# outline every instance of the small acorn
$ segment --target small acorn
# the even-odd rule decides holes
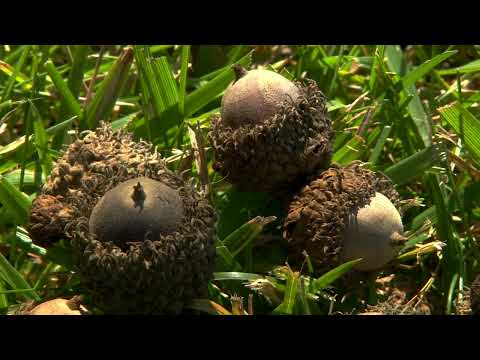
[[[82,300],[81,296],[75,296],[69,300],[61,298],[58,298],[44,302],[36,306],[26,314],[28,315],[82,315],[83,313],[81,307]]]
[[[359,258],[364,259],[354,267],[358,270],[365,271],[378,270],[392,260],[406,239],[403,235],[403,226],[401,217],[395,205],[399,202],[398,195],[389,180],[362,167],[358,161],[344,167],[333,167],[323,172],[302,189],[290,204],[287,217],[284,224],[284,237],[288,242],[293,254],[298,255],[305,250],[318,265],[328,268]]]
[[[292,186],[303,181],[305,177],[316,171],[327,167],[331,157],[333,133],[331,122],[327,112],[326,99],[314,81],[308,80],[303,84],[290,81],[278,73],[268,70],[254,70],[248,71],[238,66],[235,67],[236,79],[227,89],[222,100],[221,115],[213,118],[209,138],[215,153],[214,168],[231,183],[237,185],[241,190],[280,193]]]

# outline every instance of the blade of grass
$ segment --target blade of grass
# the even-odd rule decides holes
[[[226,280],[238,280],[245,281],[263,279],[263,276],[261,276],[257,274],[252,273],[234,272],[215,272],[213,275],[213,280],[221,281]]]
[[[293,314],[295,304],[299,287],[300,274],[289,269],[287,274],[285,290],[283,302],[274,310],[274,313],[285,314],[289,314],[289,315]]]
[[[465,109],[460,103],[456,102],[446,106],[438,110],[443,119],[447,122],[460,137],[464,139],[465,145],[476,157],[478,159],[480,159],[480,120],[474,116],[471,112]]]
[[[6,290],[2,280],[0,280],[0,309],[8,307],[9,305],[8,299],[5,293],[4,293]]]
[[[354,265],[362,261],[362,259],[354,259],[356,260],[349,261],[329,271],[325,274],[318,278],[312,281],[312,288],[315,292],[319,292],[328,286],[344,274],[352,269]]]
[[[332,162],[336,162],[342,165],[345,165],[356,159],[360,159],[366,149],[365,140],[360,136],[354,134],[354,137],[348,141],[345,145],[339,148],[334,154],[332,158]]]
[[[29,210],[31,203],[30,198],[24,193],[20,191],[6,180],[4,176],[0,175],[0,203],[5,206],[8,211],[13,217],[18,224],[22,224],[27,222],[29,214]]]
[[[217,256],[220,261],[224,263],[222,264],[217,264],[217,268],[219,268],[231,271],[238,271],[242,270],[242,268],[240,264],[236,261],[231,253],[228,248],[221,243],[221,241],[217,240],[216,251]]]
[[[0,277],[14,289],[12,290],[25,290],[30,289],[32,290],[22,293],[23,296],[37,301],[41,300],[38,294],[31,287],[22,276],[9,262],[0,252]]]
[[[35,147],[39,157],[39,161],[44,175],[46,177],[50,174],[53,167],[53,162],[49,153],[48,148],[49,150],[48,141],[48,136],[45,130],[42,120],[38,111],[33,103],[31,103],[30,107],[35,117],[33,123],[35,138]]]
[[[45,69],[52,80],[55,86],[63,100],[62,104],[69,110],[69,115],[75,115],[81,118],[82,114],[80,105],[70,90],[60,74],[51,60],[49,58],[44,65]]]
[[[438,70],[437,73],[440,75],[454,75],[459,73],[462,74],[471,73],[480,71],[480,59],[473,61],[469,63],[455,68],[442,70]]]
[[[125,47],[119,57],[111,67],[106,77],[102,82],[94,97],[85,110],[86,124],[90,129],[97,127],[100,120],[106,120],[110,114],[118,98],[122,92],[127,79],[129,75],[129,70],[133,61],[133,49],[130,47]]]
[[[236,256],[251,242],[260,234],[265,226],[276,220],[276,216],[266,217],[257,216],[243,225],[228,236],[223,240],[223,244],[229,249],[234,257]]]
[[[430,168],[439,162],[441,155],[439,148],[436,146],[431,146],[416,153],[411,156],[404,159],[386,169],[384,172],[392,181],[398,185],[406,184],[417,177],[422,175],[424,171]]]
[[[438,65],[450,57],[458,52],[456,49],[452,51],[447,51],[434,57],[434,58],[428,60],[415,69],[416,70],[411,71],[402,78],[403,86],[408,87],[427,74],[432,70]]]
[[[376,164],[381,153],[390,134],[391,130],[391,126],[385,126],[382,131],[369,158],[368,162],[372,164]]]
[[[4,89],[1,100],[0,101],[1,102],[7,101],[9,99],[15,83],[24,65],[31,48],[31,45],[26,45],[21,54],[20,58],[15,66],[13,74],[10,77]]]
[[[181,62],[181,66],[179,84],[179,112],[183,117],[184,111],[185,98],[186,94],[185,92],[186,90],[186,85],[189,59],[190,57],[190,45],[184,45],[182,48]]]
[[[442,282],[444,290],[446,291],[451,282],[453,275],[457,273],[463,258],[461,246],[456,240],[453,231],[446,200],[444,196],[438,180],[436,174],[429,174],[428,179],[428,183],[431,191],[435,206],[437,215],[439,220],[436,225],[439,239],[447,245],[444,251],[444,264],[442,274]]]
[[[87,45],[77,45],[75,52],[73,56],[73,61],[72,66],[70,70],[67,82],[67,86],[71,93],[74,98],[78,99],[83,81],[84,73],[84,69],[88,59],[88,53],[91,48]],[[63,143],[63,142],[67,129],[55,135],[51,146],[55,149],[59,149]],[[65,103],[62,108],[61,114],[59,118],[62,119],[67,118],[71,113]]]
[[[0,148],[0,159],[3,159],[7,157],[20,150],[26,142],[25,136],[22,136],[5,146]],[[52,135],[69,127],[70,127],[73,122],[77,117],[75,116],[51,127],[46,129],[45,131],[48,135]],[[30,140],[34,140],[35,138],[33,134],[30,138]]]
[[[11,66],[11,65],[5,62],[0,60],[0,70],[10,77],[14,75],[15,73],[15,68]],[[20,83],[24,83],[28,81],[29,79],[27,76],[20,72],[18,72],[15,78],[16,82]],[[30,89],[29,88],[28,86],[25,90],[26,90]]]

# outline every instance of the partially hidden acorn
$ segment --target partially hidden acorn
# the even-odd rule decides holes
[[[85,314],[85,310],[83,310],[81,306],[82,300],[81,296],[75,296],[70,299],[57,298],[47,301],[37,305],[31,310],[26,312],[25,315],[81,315]]]
[[[354,162],[345,167],[333,166],[316,177],[302,189],[290,204],[284,224],[284,237],[288,241],[292,254],[297,257],[306,252],[319,268],[327,269],[353,259],[362,258],[363,260],[354,266],[359,271],[378,270],[392,260],[406,239],[403,235],[403,226],[401,216],[397,209],[399,204],[399,196],[390,180],[384,176],[365,169],[360,162]]]
[[[103,124],[95,131],[90,131],[70,145],[65,153],[57,162],[51,175],[33,205],[30,229],[48,228],[48,218],[38,215],[46,211],[41,205],[49,205],[48,211],[52,216],[51,234],[42,234],[53,241],[62,237],[71,241],[75,266],[85,286],[90,291],[94,304],[105,313],[139,313],[178,314],[194,299],[206,296],[208,283],[212,277],[215,261],[215,230],[216,214],[203,193],[197,190],[192,181],[185,181],[177,174],[169,170],[160,155],[150,143],[133,141],[132,134],[124,130],[113,131],[109,125]],[[53,197],[51,201],[44,200],[46,196]],[[37,236],[42,235],[41,231],[36,231]]]
[[[214,168],[231,183],[236,185],[242,190],[252,191],[279,192],[297,183],[301,183],[305,177],[314,172],[328,167],[332,152],[331,143],[333,136],[331,121],[327,113],[326,99],[313,80],[309,80],[304,83],[292,82],[276,72],[265,70],[255,70],[247,71],[240,67],[235,67],[237,80],[227,88],[223,97],[220,116],[213,117],[209,138],[215,153]]]

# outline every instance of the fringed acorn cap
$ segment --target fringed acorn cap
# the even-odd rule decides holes
[[[346,229],[351,229],[357,225],[362,226],[362,222],[356,222],[357,216],[374,200],[383,204],[387,201],[393,209],[388,209],[394,222],[393,227],[400,232],[403,228],[401,224],[401,219],[394,206],[399,204],[399,197],[392,184],[386,177],[363,168],[360,162],[355,162],[345,167],[333,166],[316,177],[297,194],[290,205],[287,217],[284,223],[284,235],[292,251],[293,258],[301,256],[306,251],[311,258],[320,268],[327,269],[351,259],[344,259]],[[372,239],[367,234],[356,237],[354,233],[348,245],[350,251],[353,246],[355,254],[364,252],[373,259],[364,259],[364,262],[357,265],[359,270],[369,270],[373,267],[378,267],[377,261],[385,261],[376,259],[375,252],[383,251],[383,247],[378,250],[369,248],[375,246],[378,239]],[[406,240],[397,232],[392,243],[390,237],[388,245],[394,248]],[[377,210],[373,214],[375,220],[384,221],[377,218],[383,214]],[[390,224],[386,223],[386,228],[390,231]],[[366,229],[371,232],[371,227]],[[365,246],[366,250],[361,247]]]
[[[331,143],[333,136],[331,121],[327,112],[325,97],[314,81],[308,80],[306,84],[294,83],[271,71],[263,70],[256,70],[248,72],[239,72],[241,77],[237,82],[245,81],[245,86],[238,88],[235,83],[227,90],[222,105],[222,116],[213,117],[209,137],[215,153],[214,168],[231,183],[237,185],[241,190],[275,192],[281,192],[293,184],[301,183],[305,177],[320,169],[328,167],[332,152]],[[282,82],[277,77],[283,78]]]
[[[130,134],[124,131],[113,132],[109,126],[104,125],[95,132],[88,132],[84,138],[73,143],[58,163],[54,172],[44,188],[46,195],[63,196],[62,204],[71,212],[63,233],[72,241],[75,265],[85,285],[90,291],[96,306],[107,313],[161,313],[178,314],[192,299],[206,296],[208,283],[212,276],[215,260],[215,227],[216,215],[203,194],[197,191],[191,182],[184,182],[182,178],[167,169],[163,161],[152,145],[146,142],[134,142]],[[160,184],[160,190],[167,186],[181,202],[180,220],[158,232],[146,225],[143,232],[136,228],[137,239],[130,239],[125,243],[103,233],[98,237],[90,220],[93,210],[102,200],[105,194],[128,181],[145,183],[145,178]],[[82,169],[82,175],[74,180],[57,170],[68,167]],[[154,186],[147,196],[162,196]],[[105,214],[100,211],[97,215],[100,222]],[[130,194],[125,190],[125,199],[129,201]],[[125,225],[119,222],[113,225],[121,227]]]

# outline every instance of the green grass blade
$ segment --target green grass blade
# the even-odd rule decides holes
[[[168,109],[178,104],[179,99],[178,94],[178,90],[173,74],[172,70],[166,56],[164,56],[157,59],[151,59],[152,65],[153,70],[155,75],[155,79],[158,83],[160,93],[159,93],[163,108],[162,113]]]
[[[77,100],[72,93],[51,60],[47,60],[44,66],[48,74],[52,80],[61,97],[62,97],[64,107],[69,110],[69,115],[75,115],[80,118],[82,114],[80,105]]]
[[[190,56],[190,45],[183,45],[182,49],[181,66],[180,76],[179,83],[179,113],[183,115],[184,113],[184,109],[186,93],[185,94],[186,89],[186,85],[188,72],[188,64]]]
[[[4,284],[2,280],[0,280],[0,309],[5,308],[9,306],[8,298],[7,297],[5,293],[4,295],[4,291],[6,291]]]
[[[456,102],[438,110],[443,119],[447,122],[460,137],[464,139],[465,144],[478,159],[480,159],[480,120],[474,116],[471,112],[465,109],[460,103]]]
[[[152,116],[147,117],[147,130],[152,137],[165,136],[167,131],[172,127],[179,124],[180,119],[177,105],[179,101],[178,89],[174,79],[171,67],[166,57],[155,59],[148,57],[144,48],[135,45],[134,52],[137,68],[139,72],[142,88],[143,98],[143,104],[146,109],[151,106],[153,113],[153,119],[157,121],[152,121]]]
[[[241,265],[235,260],[233,255],[231,253],[228,248],[221,243],[221,241],[217,241],[216,249],[217,259],[222,263],[218,264],[217,262],[217,268],[218,268],[231,271],[241,271],[242,269]]]
[[[35,137],[35,147],[39,157],[39,161],[44,175],[46,177],[50,174],[53,167],[53,162],[49,152],[48,136],[45,130],[42,120],[38,111],[32,102],[30,105],[35,117],[33,124]]]
[[[67,83],[68,88],[75,99],[78,99],[82,85],[84,76],[84,69],[87,62],[88,57],[88,53],[91,48],[87,45],[78,45],[73,56],[73,61],[72,66],[69,72]],[[52,147],[56,149],[60,148],[63,142],[67,129],[55,135],[52,143]],[[63,119],[69,116],[71,113],[66,105],[63,106],[60,117],[58,118]]]
[[[444,290],[447,290],[453,276],[457,272],[463,261],[462,256],[461,244],[458,243],[454,237],[450,215],[447,205],[447,202],[444,196],[438,180],[436,174],[429,174],[429,185],[432,193],[432,197],[434,202],[438,219],[436,226],[438,234],[440,240],[446,244],[444,251],[443,249],[445,266],[443,266],[442,277],[442,282]]]
[[[0,202],[8,211],[13,217],[18,224],[22,224],[27,222],[29,216],[29,212],[31,201],[29,197],[24,193],[20,191],[10,183],[6,180],[4,176],[0,175]]]
[[[78,98],[83,80],[84,74],[84,69],[87,62],[88,56],[90,49],[89,45],[77,45],[73,58],[72,66],[69,74],[67,83],[68,87],[75,98]]]
[[[252,273],[234,272],[215,272],[213,275],[213,280],[219,281],[224,280],[236,280],[247,281],[254,280],[263,279],[263,277],[257,274]]]
[[[411,227],[412,230],[416,230],[420,228],[427,220],[431,222],[432,224],[436,224],[438,220],[438,219],[435,206],[431,206],[433,207],[428,208],[418,215],[412,220]]]
[[[432,142],[431,137],[431,133],[432,133],[430,121],[421,102],[420,98],[418,95],[416,87],[413,85],[409,85],[411,86],[405,88],[407,95],[412,95],[412,100],[408,104],[407,108],[410,115],[415,125],[417,134],[422,141],[425,147],[430,146]]]
[[[222,72],[217,76],[206,84],[193,92],[186,97],[184,113],[185,117],[189,117],[190,116],[221,94],[234,79],[235,77],[233,69],[229,67]],[[252,51],[239,60],[236,64],[240,64],[246,68],[250,67]]]
[[[402,160],[388,168],[383,172],[395,183],[398,185],[406,184],[417,177],[422,175],[424,171],[430,168],[439,162],[440,158],[440,149],[436,146],[431,146],[418,152]]]
[[[406,88],[413,84],[432,70],[438,65],[450,57],[458,52],[456,49],[452,51],[447,51],[425,62],[414,70],[410,72],[402,78],[403,83]]]
[[[354,259],[356,260],[349,261],[327,272],[327,273],[316,279],[312,283],[312,287],[316,293],[317,292],[320,291],[328,286],[334,282],[334,281],[353,268],[353,266],[362,261],[362,259]]]
[[[413,121],[415,127],[414,128],[415,132],[425,147],[431,146],[431,125],[428,117],[424,109],[420,99],[417,93],[417,89],[413,83],[406,86],[401,82],[396,82],[395,87],[403,86],[403,92],[405,93],[405,97],[411,96],[412,98],[407,106],[408,111]],[[406,69],[404,56],[400,46],[386,46],[386,47],[387,62],[389,69],[397,74],[398,80],[405,75]]]
[[[15,67],[13,73],[10,77],[4,89],[0,103],[1,102],[3,102],[9,99],[15,83],[24,65],[31,48],[31,45],[26,45],[21,54],[20,58]]]
[[[473,61],[469,63],[452,69],[439,70],[436,72],[440,75],[454,75],[459,73],[462,74],[472,73],[480,71],[480,59]]]
[[[369,81],[369,88],[371,93],[374,94],[376,89],[377,83],[377,76],[378,66],[380,62],[383,63],[385,49],[385,45],[377,45],[375,50],[375,54],[371,68],[370,76]]]
[[[1,71],[10,77],[14,75],[15,73],[15,68],[13,67],[9,64],[5,62],[0,60],[0,71]],[[28,81],[29,79],[27,76],[20,72],[18,72],[15,77],[15,81],[19,83],[24,83]]]
[[[228,236],[223,240],[223,244],[228,248],[234,257],[236,256],[250,243],[260,234],[265,226],[276,220],[276,217],[264,217],[258,216],[243,225]]]
[[[27,139],[23,136],[5,146],[0,148],[0,159],[3,159],[14,154],[16,152],[20,150],[25,144],[25,140]],[[75,116],[71,118],[53,126],[45,130],[48,135],[53,135],[70,127],[73,122],[77,117]],[[34,140],[34,135],[29,139]]]
[[[355,134],[354,137],[348,141],[345,145],[341,146],[334,154],[332,158],[332,162],[335,162],[341,165],[345,165],[353,161],[361,158],[363,154],[366,149],[365,140],[361,137]]]
[[[300,276],[298,272],[293,272],[290,268],[287,273],[285,290],[283,302],[274,310],[274,313],[283,314],[287,314],[292,315],[297,297],[297,293],[299,289]]]
[[[391,126],[385,126],[382,131],[370,156],[368,162],[375,165],[384,147],[389,135],[390,135],[391,130]]]
[[[15,290],[21,290],[32,289],[31,291],[27,291],[22,294],[23,296],[37,301],[41,300],[37,293],[33,290],[20,273],[14,268],[4,256],[0,252],[0,277]]]
[[[31,253],[35,254],[39,256],[45,256],[47,253],[46,249],[37,245],[33,243],[32,239],[28,236],[28,231],[23,228],[19,226],[17,226],[16,237],[16,244],[25,251]]]
[[[91,129],[97,127],[100,120],[106,120],[110,114],[118,98],[122,92],[129,75],[129,70],[133,61],[133,49],[130,47],[125,47],[116,62],[111,67],[106,77],[102,82],[94,97],[85,110],[87,127]]]

